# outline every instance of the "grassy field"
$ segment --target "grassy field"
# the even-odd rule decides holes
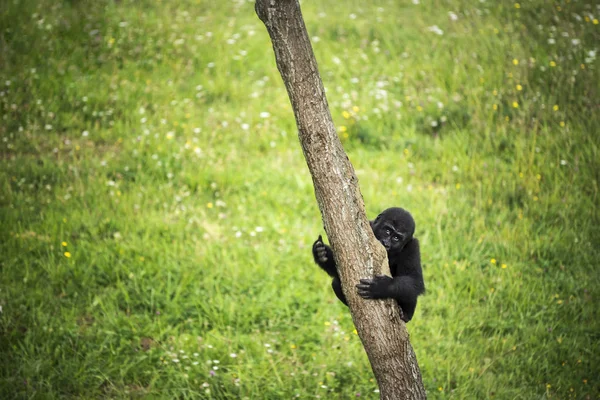
[[[265,28],[257,18],[251,1],[150,1],[7,0],[0,2],[0,398],[199,398],[203,399],[378,398],[376,383],[347,309],[334,298],[327,276],[311,261],[310,246],[323,230],[309,175],[297,138],[294,119]],[[599,217],[600,139],[600,9],[592,0],[530,1],[303,1],[302,6],[336,125],[359,179],[370,218],[389,206],[405,206],[416,218],[427,289],[408,328],[430,399],[596,399],[600,397]]]

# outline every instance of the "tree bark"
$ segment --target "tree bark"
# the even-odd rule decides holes
[[[386,251],[374,236],[365,213],[364,204],[355,173],[338,137],[328,106],[323,86],[301,12],[298,0],[257,0],[255,7],[258,16],[266,26],[272,42],[277,65],[287,89],[295,116],[304,155],[313,180],[317,202],[321,211],[325,229],[332,247],[345,295],[358,333],[369,359],[380,390],[380,399],[425,399],[426,395],[416,357],[409,341],[409,336],[394,300],[362,300],[354,288],[360,279],[380,274],[390,275]]]

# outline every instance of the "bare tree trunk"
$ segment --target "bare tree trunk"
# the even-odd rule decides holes
[[[334,253],[345,296],[348,301],[352,317],[369,359],[380,389],[380,399],[425,399],[426,395],[416,357],[410,344],[407,330],[399,315],[398,308],[394,300],[377,301],[364,300],[357,295],[355,286],[361,278],[368,278],[375,274],[390,274],[386,252],[375,238],[366,217],[363,200],[353,168],[341,144],[331,117],[317,65],[303,20],[298,0],[257,0],[255,8],[258,16],[265,24],[272,41],[277,65],[287,89],[299,131],[299,137],[313,181],[316,196],[322,215],[325,228]]]

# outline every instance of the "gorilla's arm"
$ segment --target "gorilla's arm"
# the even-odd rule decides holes
[[[329,246],[323,243],[321,234],[313,246],[313,256],[316,264],[317,264],[333,278],[332,283],[332,287],[338,299],[346,305],[348,305],[342,289],[340,278],[338,274],[332,250]]]
[[[365,299],[373,299],[392,298],[396,300],[402,309],[407,320],[411,319],[415,309],[417,301],[417,297],[425,291],[424,284],[420,262],[420,254],[418,240],[414,237],[404,248],[398,256],[391,256],[390,263],[390,267],[393,277],[382,275],[375,276],[373,279],[361,279],[357,287],[358,294]]]
[[[322,237],[320,234],[316,242],[314,242],[312,251],[315,263],[318,265],[332,277],[339,279],[333,254],[332,249],[327,245],[323,243]]]

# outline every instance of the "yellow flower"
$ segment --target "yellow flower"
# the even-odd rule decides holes
[[[551,385],[550,384],[546,384],[546,388],[549,389],[551,388]]]
[[[438,391],[441,391],[439,392],[443,391],[443,387],[438,387]]]
[[[422,112],[423,111],[423,107],[419,105],[418,107],[417,105],[417,111]]]
[[[516,59],[512,59],[514,60],[512,61],[514,65],[518,65],[519,64],[519,60],[515,58]]]
[[[457,190],[460,189],[461,185],[460,183],[457,183],[455,186]]]
[[[521,5],[520,7],[520,3],[515,3],[514,6],[516,9],[520,9]]]
[[[207,208],[211,209],[213,208],[213,204],[212,202],[208,202],[206,206],[207,206]]]
[[[342,116],[346,119],[350,118],[350,113],[346,112],[348,111],[343,111],[342,114]]]
[[[594,19],[593,22],[594,25],[598,25],[599,24],[599,20],[598,19]]]
[[[516,85],[516,90],[519,91],[520,91],[524,88],[519,84]]]
[[[553,108],[554,111],[558,111],[559,110],[559,106],[558,105],[554,105]]]
[[[345,126],[340,126],[339,129],[340,132],[345,132],[347,131],[347,127]]]
[[[556,67],[556,65],[557,65],[555,61],[550,61],[549,65],[551,66],[549,67]]]
[[[71,253],[69,252],[64,252],[64,256],[67,258],[70,258],[71,257]]]
[[[585,68],[585,64],[581,63],[583,64],[580,64],[580,67],[583,71]]]
[[[291,349],[295,349],[298,347],[294,344],[291,344],[290,347]]]
[[[66,247],[67,246],[67,242],[64,241],[60,244],[64,247]]]
[[[494,258],[493,258],[489,261],[493,264],[496,264],[497,262],[498,261]]]
[[[329,326],[332,324],[328,321],[325,321],[324,324],[325,326]]]
[[[501,267],[502,269],[506,269],[507,267],[507,265],[506,264],[502,264]]]
[[[514,101],[512,104],[513,108],[519,108],[519,106],[518,102]]]
[[[495,112],[498,108],[498,105],[497,104],[493,104],[493,109]]]
[[[409,155],[409,150],[408,149],[404,149],[403,153],[405,154],[403,155]]]
[[[356,113],[359,112],[359,107],[357,106],[353,106],[352,110]]]
[[[560,121],[560,123],[559,123],[561,127],[565,127],[565,122],[564,121]]]

